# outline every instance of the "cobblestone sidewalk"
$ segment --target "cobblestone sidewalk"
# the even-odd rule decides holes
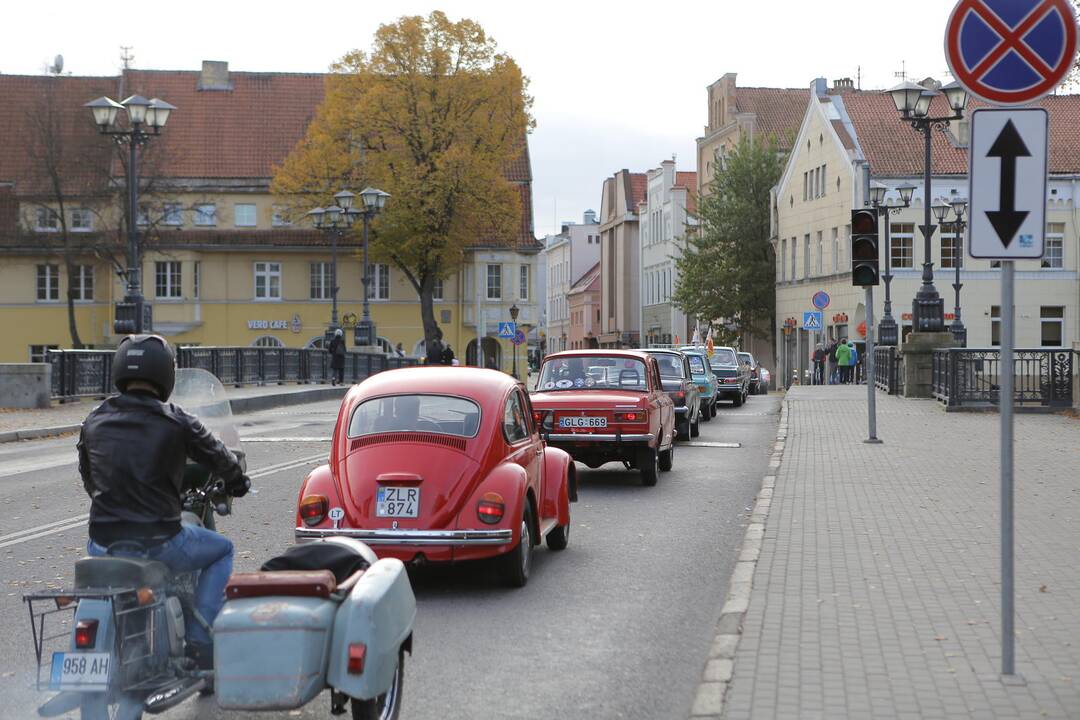
[[[880,446],[866,445],[865,387],[796,387],[787,397],[790,430],[774,493],[724,712],[725,718],[1080,718],[1080,421],[1059,416],[1020,415],[1016,417],[1016,588],[1017,671],[1026,683],[1006,686],[1000,679],[998,415],[945,413],[933,402],[878,396]]]

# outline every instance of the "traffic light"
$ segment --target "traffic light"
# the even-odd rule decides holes
[[[851,214],[851,262],[852,282],[854,286],[875,286],[880,284],[879,259],[878,218],[876,210],[870,209],[852,209]]]

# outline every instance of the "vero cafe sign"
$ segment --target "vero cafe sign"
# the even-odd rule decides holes
[[[248,330],[284,330],[289,329],[289,320],[255,320],[249,319],[247,323]]]

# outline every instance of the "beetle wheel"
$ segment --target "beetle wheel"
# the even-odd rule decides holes
[[[527,584],[531,568],[532,532],[532,514],[531,507],[526,499],[526,505],[521,522],[519,542],[514,549],[500,557],[502,576],[510,587],[520,588]]]

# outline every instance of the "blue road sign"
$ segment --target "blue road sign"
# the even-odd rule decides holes
[[[945,51],[950,70],[958,82],[974,95],[992,104],[1009,106],[1030,103],[1054,90],[1071,69],[1077,46],[1077,32],[1075,16],[1069,0],[960,0],[950,15],[945,37]]]
[[[831,297],[824,291],[822,290],[815,293],[812,297],[812,304],[819,310],[823,310],[827,308],[831,301]]]
[[[518,329],[512,341],[516,345],[520,345],[526,342],[526,334],[522,330]]]
[[[512,340],[515,336],[517,332],[516,322],[499,322],[498,327],[498,337],[501,339],[508,339]]]
[[[803,311],[803,330],[812,331],[821,331],[823,328],[823,313],[819,311]]]

